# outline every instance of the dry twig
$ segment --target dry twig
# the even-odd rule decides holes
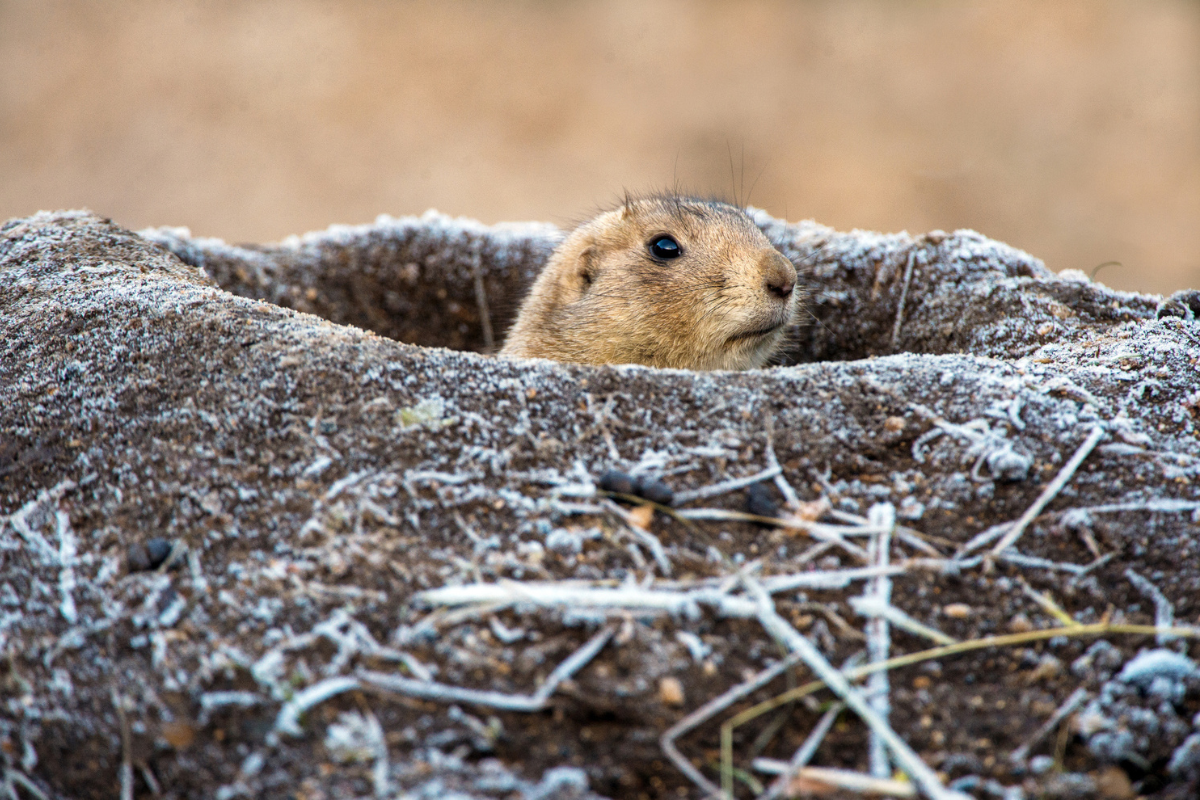
[[[916,250],[915,245],[909,250],[906,268],[891,337],[891,343],[893,350],[897,349],[904,315],[906,301],[913,272]]]
[[[9,800],[21,800],[14,787],[18,785],[27,791],[38,800],[49,800],[46,794],[39,789],[31,780],[17,770],[6,767],[4,771],[4,781],[0,788],[4,789]]]
[[[605,499],[600,501],[600,505],[620,519],[629,528],[637,542],[647,547],[650,551],[663,576],[670,576],[672,571],[670,562],[660,540],[652,533],[639,525],[632,515],[611,500]]]
[[[805,741],[797,750],[776,779],[759,800],[773,800],[786,791],[793,777],[810,761],[841,712],[845,707],[845,703],[837,702],[824,713]],[[753,762],[756,766],[759,760]]]
[[[990,552],[991,557],[997,557],[1020,537],[1028,525],[1061,490],[1071,478],[1078,467],[1104,435],[1104,428],[1096,426],[1060,471],[1034,502],[1003,536]]]
[[[616,625],[609,624],[602,629],[555,668],[540,687],[532,695],[519,695],[487,690],[472,689],[435,682],[410,679],[395,675],[360,669],[356,674],[363,685],[381,690],[435,701],[471,703],[510,711],[531,712],[542,710],[557,687],[589,663],[608,642],[616,631]]]
[[[490,313],[483,276],[481,256],[477,245],[471,259],[474,282],[474,288],[478,310],[480,317],[481,330],[484,341],[484,354],[492,354],[495,350],[495,345]]]
[[[686,618],[698,618],[701,606],[711,607],[721,617],[748,618],[756,615],[756,604],[746,597],[727,593],[732,586],[723,587],[708,581],[686,590],[632,586],[592,586],[572,581],[552,582],[523,582],[508,580],[496,583],[483,583],[441,587],[416,593],[414,601],[436,606],[472,606],[486,603],[490,611],[514,605],[527,605],[546,608],[606,608],[633,611],[663,612]],[[841,589],[856,580],[865,580],[904,572],[902,565],[838,570],[802,572],[790,575],[772,576],[761,581],[761,585],[768,594],[804,589]],[[673,581],[674,587],[688,584]]]
[[[872,507],[869,512],[869,520],[881,529],[872,539],[869,553],[872,557],[872,564],[885,569],[888,564],[892,530],[895,526],[895,508],[889,503],[881,503]],[[866,627],[868,655],[872,663],[881,663],[887,660],[890,647],[890,633],[886,617],[882,615],[870,618]],[[881,720],[886,722],[890,715],[890,686],[886,670],[880,670],[869,675],[867,688],[870,704]],[[872,728],[869,746],[870,773],[877,778],[885,778],[891,774],[890,764],[883,739]],[[885,608],[890,607],[891,581],[885,574],[871,580],[863,596],[873,600]]]
[[[1151,582],[1135,572],[1132,568],[1128,568],[1124,573],[1127,579],[1144,595],[1153,601],[1156,611],[1156,626],[1163,629],[1172,627],[1174,623],[1174,606],[1163,593]],[[1156,638],[1156,644],[1163,645],[1176,638],[1166,633],[1159,633]]]
[[[300,736],[303,732],[299,724],[299,717],[309,709],[330,698],[342,693],[362,688],[358,680],[344,676],[340,676],[325,679],[300,692],[283,704],[277,715],[272,734],[281,733],[292,736]]]
[[[1064,719],[1074,712],[1090,696],[1086,689],[1079,686],[1070,696],[1029,739],[1010,754],[1010,762],[1014,764],[1023,764],[1031,751],[1035,747]]]
[[[897,627],[915,635],[928,639],[936,643],[944,645],[954,644],[957,640],[932,627],[920,622],[890,603],[881,602],[874,597],[864,596],[847,598],[854,611],[863,616],[884,618]]]
[[[966,800],[966,795],[946,789],[937,776],[874,710],[859,691],[851,686],[846,676],[830,664],[816,647],[779,615],[765,590],[755,580],[747,578],[744,582],[749,593],[757,599],[759,623],[775,638],[801,657],[813,672],[884,741],[897,765],[933,800]],[[723,788],[731,797],[731,788],[728,774],[723,774]],[[731,738],[726,743],[724,734],[727,729],[723,728],[723,750],[732,744]]]
[[[890,797],[909,798],[918,796],[916,787],[910,782],[887,778],[881,778],[843,769],[823,767],[801,767],[792,772],[788,763],[759,757],[752,762],[752,766],[759,771],[771,774],[780,774],[788,777],[787,784],[796,781],[820,784],[833,789],[839,789],[860,794],[878,795]]]
[[[783,472],[779,466],[774,466],[755,474],[742,478],[732,479],[705,487],[676,493],[674,498],[676,505],[683,505],[696,500],[709,498],[732,492],[763,481],[770,480]]]
[[[112,701],[117,714],[120,732],[122,757],[119,769],[119,788],[121,800],[133,800],[133,773],[131,731],[127,713],[124,703],[124,698],[114,687],[111,691]]]
[[[1116,635],[1152,635],[1163,631],[1155,626],[1120,624],[1102,622],[979,638],[894,657],[885,662],[846,669],[842,671],[846,679],[854,680],[867,675],[878,669],[892,669],[982,649],[1023,645],[1058,637],[1090,637]],[[818,679],[790,690],[749,708],[723,723],[721,731],[722,741],[732,742],[732,733],[735,728],[784,704],[793,702],[827,687],[823,680]],[[1165,632],[1182,637],[1200,639],[1200,628],[1176,626]],[[722,753],[722,769],[725,773],[730,765],[728,758],[732,753]]]
[[[761,671],[756,675],[704,704],[671,727],[660,738],[660,744],[667,757],[682,772],[708,795],[719,795],[720,788],[705,778],[677,748],[674,742],[682,735],[700,725],[737,701],[769,683],[785,671],[801,661],[799,654],[794,654]]]

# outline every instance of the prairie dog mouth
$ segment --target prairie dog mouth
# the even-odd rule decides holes
[[[765,336],[776,331],[782,327],[784,323],[781,321],[769,325],[765,327],[737,334],[729,338],[728,342],[733,343],[748,339]]]

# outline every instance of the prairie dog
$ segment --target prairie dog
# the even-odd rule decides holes
[[[576,228],[556,249],[524,301],[500,354],[512,357],[534,357],[590,364],[623,363],[697,370],[741,370],[763,367],[778,349],[800,306],[796,270],[740,208],[722,202],[672,196],[632,198]]]

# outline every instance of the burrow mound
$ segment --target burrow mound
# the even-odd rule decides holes
[[[919,237],[861,232],[839,233],[811,222],[789,225],[751,209],[751,215],[778,248],[796,264],[809,300],[781,363],[849,360],[901,352],[940,354],[960,353],[1007,358],[1026,356],[1047,342],[1073,341],[1124,321],[1153,318],[1159,298],[1110,291],[1077,273],[1058,280],[1036,258],[970,231],[935,232]],[[219,240],[194,238],[184,229],[161,228],[142,232],[185,262],[200,267],[226,290],[414,344],[488,353],[499,346],[525,292],[561,237],[556,227],[539,223],[488,226],[431,212],[420,218],[382,218],[371,226],[339,226],[269,246],[231,246]]]
[[[782,658],[781,645],[747,607],[754,580],[769,588],[776,614],[839,666],[863,650],[862,581],[816,589],[812,575],[863,567],[863,532],[898,518],[890,603],[956,640],[1057,626],[1050,599],[1077,623],[1199,621],[1200,573],[1196,532],[1200,340],[1193,301],[1113,292],[1079,275],[1056,277],[1030,256],[972,233],[884,236],[755,218],[805,277],[812,317],[797,329],[783,367],[740,374],[508,361],[488,356],[559,233],[549,225],[489,226],[432,215],[306,235],[274,246],[235,247],[166,228],[135,234],[87,213],[68,212],[8,221],[0,231],[0,745],[6,789],[55,797],[110,797],[116,785],[146,797],[298,796],[630,797],[699,795],[658,741],[683,715]],[[1117,782],[1150,797],[1188,797],[1200,768],[1200,687],[1189,641],[1111,634],[1100,639],[1066,636],[928,661],[891,672],[891,724],[915,754],[963,792],[1085,797]],[[800,702],[737,731],[734,764],[750,776],[756,756],[787,759],[819,722],[825,707]],[[595,478],[610,467],[670,485],[685,516],[634,517],[597,491]],[[745,507],[744,486],[707,495],[704,488],[763,474],[766,500],[782,510],[785,486],[822,527],[763,527],[729,517]],[[1002,558],[984,560],[966,542],[1021,517],[1086,441],[1086,458]],[[678,600],[661,607],[534,601],[534,590],[565,591],[566,581],[595,592],[632,586]],[[813,763],[858,770],[866,767],[866,728],[850,716],[829,732]],[[684,758],[715,781],[719,718],[678,739]],[[520,598],[442,609],[438,599],[476,585],[526,588]],[[745,700],[762,700],[810,677],[797,665]],[[565,682],[555,670],[589,641],[599,646]],[[893,653],[926,648],[922,634],[894,627]],[[1071,699],[1065,733],[1034,734]],[[472,690],[538,701],[505,709]]]

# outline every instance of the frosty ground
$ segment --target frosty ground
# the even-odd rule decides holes
[[[804,275],[809,312],[778,368],[744,373],[706,373],[500,360],[491,355],[521,296],[561,234],[546,224],[491,226],[433,215],[328,230],[268,246],[236,247],[169,228],[132,233],[90,214],[67,212],[7,222],[0,238],[0,785],[11,797],[530,797],[699,797],[722,786],[742,798],[780,791],[847,796],[856,779],[897,796],[1191,798],[1200,783],[1200,669],[1192,657],[1199,614],[1200,326],[1193,294],[1164,298],[1113,292],[1079,274],[1053,275],[1033,257],[970,232],[886,236],[754,218]],[[608,469],[660,480],[676,493],[673,509],[606,494],[595,482]],[[765,484],[774,515],[745,515],[749,485]],[[775,709],[740,713],[793,689]],[[903,665],[885,660],[942,647]]]

